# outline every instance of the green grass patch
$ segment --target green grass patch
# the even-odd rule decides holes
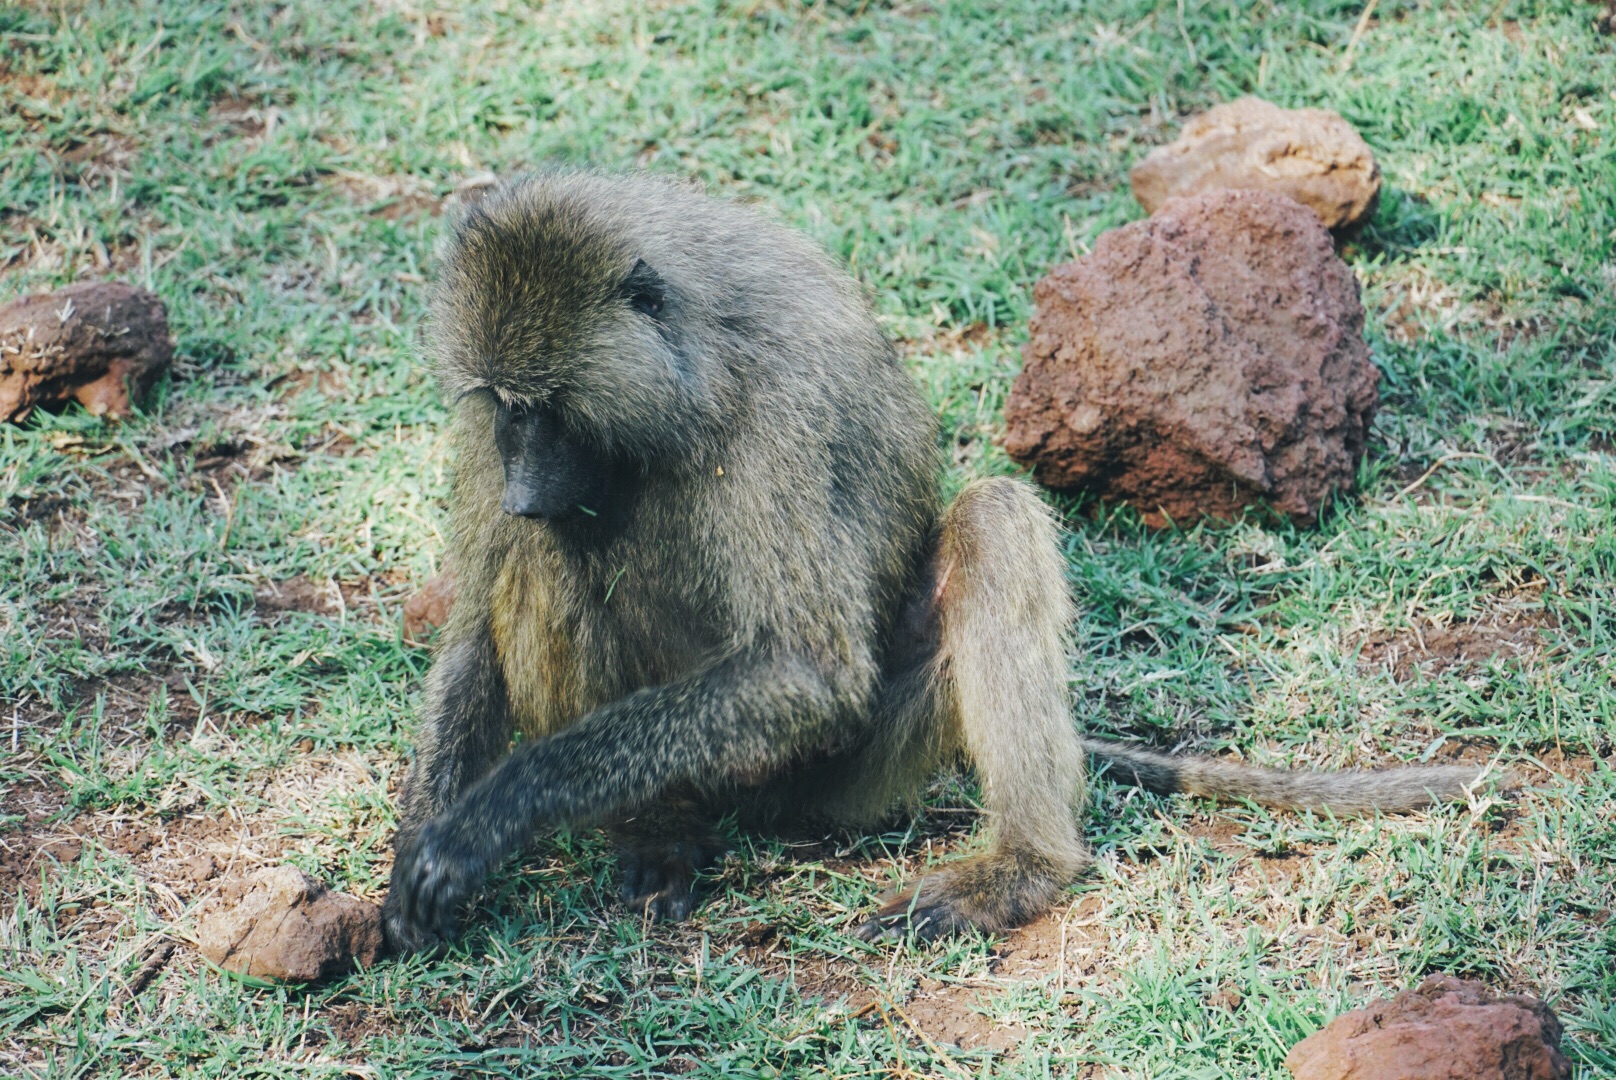
[[[72,412],[0,428],[0,884],[0,1071],[21,1076],[907,1076],[1282,1078],[1286,1048],[1339,1010],[1443,970],[1546,996],[1566,1020],[1581,1080],[1616,1076],[1616,786],[1612,657],[1616,602],[1616,57],[1579,0],[1438,5],[1385,0],[1345,60],[1362,4],[1333,0],[1257,5],[1211,2],[666,3],[383,0],[271,5],[202,0],[0,4],[0,299],[108,276],[156,289],[168,305],[180,355],[144,415],[111,425]],[[1084,610],[1072,683],[1085,729],[1299,765],[1500,757],[1531,781],[1521,796],[1392,820],[1348,821],[1152,797],[1097,781],[1088,831],[1100,861],[1046,920],[1009,937],[870,949],[847,935],[880,889],[976,842],[970,783],[940,781],[925,819],[900,832],[799,846],[742,836],[689,925],[648,928],[615,903],[610,851],[594,834],[545,839],[494,877],[463,943],[448,957],[391,962],[319,989],[267,989],[220,977],[185,947],[141,974],[225,874],[288,860],[371,898],[385,888],[392,807],[426,655],[403,640],[399,608],[440,559],[447,481],[439,404],[416,343],[441,201],[467,178],[566,160],[690,175],[806,231],[852,267],[941,417],[949,484],[1014,469],[994,442],[1039,275],[1138,215],[1126,170],[1195,111],[1242,93],[1341,111],[1377,150],[1387,183],[1376,218],[1343,249],[1362,284],[1384,403],[1358,494],[1309,531],[1247,523],[1152,533],[1129,512],[1067,499],[1071,580]],[[953,1025],[1014,1033],[1001,1047],[952,1042]]]

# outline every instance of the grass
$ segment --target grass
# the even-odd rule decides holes
[[[1251,5],[1134,0],[887,3],[335,0],[319,4],[72,0],[0,8],[0,299],[106,276],[154,288],[168,304],[179,360],[143,416],[114,425],[69,412],[0,428],[0,887],[0,1069],[15,1076],[914,1076],[1280,1078],[1286,1048],[1340,1010],[1443,971],[1545,996],[1565,1019],[1579,1078],[1616,1077],[1616,726],[1616,359],[1616,61],[1586,2],[1381,3],[1345,62],[1362,4],[1336,0]],[[1357,495],[1309,531],[1241,523],[1152,533],[1130,512],[1062,500],[1082,621],[1075,715],[1085,729],[1281,763],[1326,765],[1449,757],[1510,762],[1532,782],[1520,796],[1396,819],[1348,821],[1144,795],[1098,781],[1087,829],[1101,859],[1047,919],[1006,937],[869,949],[846,933],[883,887],[975,842],[970,784],[941,782],[925,819],[905,831],[799,847],[743,836],[689,925],[647,928],[613,902],[610,853],[595,834],[549,839],[495,877],[460,948],[446,959],[391,962],[320,988],[262,989],[219,975],[183,946],[196,904],[232,873],[288,860],[373,899],[386,886],[392,807],[426,655],[401,637],[400,604],[436,568],[444,519],[443,415],[415,345],[439,202],[466,178],[559,159],[689,174],[807,231],[852,266],[944,421],[951,483],[1012,468],[994,442],[1038,276],[1138,214],[1126,169],[1196,110],[1246,92],[1342,112],[1377,150],[1388,183],[1376,218],[1343,252],[1361,280],[1385,401]]]

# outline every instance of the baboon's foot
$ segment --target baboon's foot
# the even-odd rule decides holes
[[[1046,910],[1077,873],[1081,866],[1055,861],[1032,851],[995,851],[927,876],[882,905],[855,933],[864,940],[896,939],[912,932],[920,940],[930,940],[973,928],[989,933],[1005,930],[1029,921]]]
[[[728,847],[717,835],[700,839],[675,841],[658,846],[624,844],[619,850],[618,859],[621,876],[621,896],[626,906],[657,921],[681,921],[689,916],[696,903],[695,880],[698,873],[712,865]]]

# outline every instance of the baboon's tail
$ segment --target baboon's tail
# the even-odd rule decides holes
[[[1329,771],[1275,769],[1228,762],[1206,757],[1161,753],[1107,740],[1084,737],[1083,749],[1110,765],[1110,774],[1121,782],[1164,793],[1182,792],[1226,800],[1246,799],[1282,808],[1325,810],[1338,814],[1407,811],[1464,797],[1466,788],[1481,778],[1482,770],[1466,766],[1427,766]]]

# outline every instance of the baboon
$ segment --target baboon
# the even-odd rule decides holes
[[[1477,775],[1468,767],[1297,774],[1159,754],[1077,736],[1068,693],[1068,630],[1073,614],[1058,527],[1030,486],[1005,477],[973,481],[945,509],[934,419],[849,278],[815,245],[753,211],[663,179],[560,170],[509,182],[464,212],[443,243],[429,338],[442,390],[454,404],[451,556],[459,595],[438,643],[412,767],[401,795],[397,859],[385,906],[387,935],[400,950],[428,947],[453,936],[458,910],[498,862],[545,826],[604,825],[619,846],[623,900],[662,919],[688,915],[696,873],[724,849],[713,822],[733,811],[744,824],[868,827],[912,801],[939,768],[961,756],[974,766],[993,833],[990,849],[915,882],[862,925],[863,936],[1004,929],[1040,913],[1075,877],[1089,858],[1073,812],[1083,799],[1085,750],[1104,756],[1123,779],[1157,788],[1337,810],[1404,809],[1456,794]]]

